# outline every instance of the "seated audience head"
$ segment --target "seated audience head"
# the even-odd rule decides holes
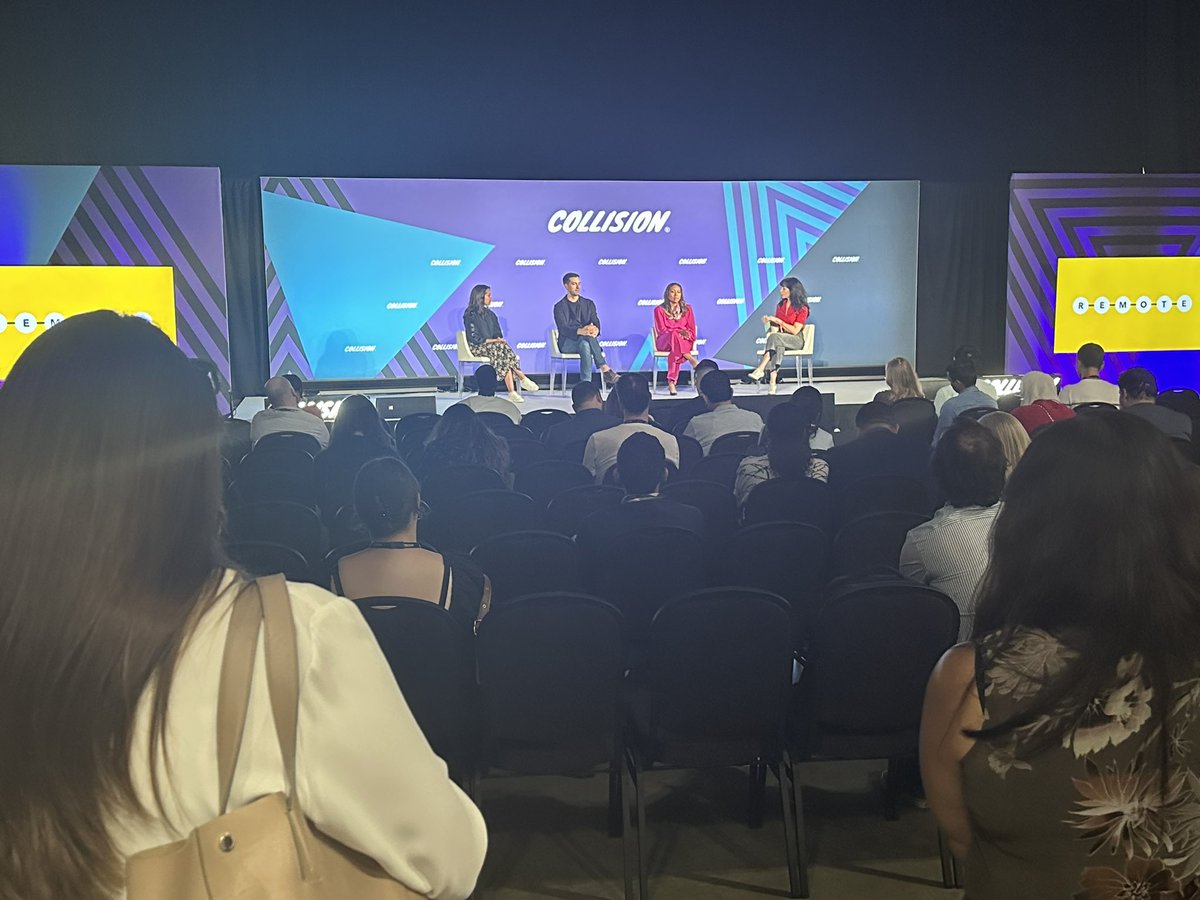
[[[0,844],[6,847],[0,894],[16,897],[99,897],[120,894],[124,861],[108,828],[113,808],[140,809],[141,795],[131,780],[140,702],[152,684],[169,691],[178,656],[195,617],[215,601],[223,569],[219,535],[221,516],[220,419],[211,388],[162,330],[139,318],[103,311],[75,315],[38,335],[17,359],[0,393],[0,572],[0,797]],[[152,736],[143,768],[160,758],[168,713],[164,702],[147,711]],[[20,846],[20,866],[11,854]]]
[[[591,380],[578,382],[572,389],[572,407],[576,413],[586,409],[602,409],[603,405],[600,390]]]
[[[265,383],[264,388],[269,406],[276,409],[285,408],[298,408],[301,401],[300,391],[287,376],[274,376]]]
[[[388,449],[394,448],[394,441],[376,407],[368,398],[362,395],[353,395],[342,400],[332,428],[331,445],[339,444],[354,436],[364,437],[372,444]]]
[[[899,432],[894,410],[891,405],[878,400],[872,400],[860,407],[855,418],[855,425],[860,434],[876,431],[888,431],[894,434]]]
[[[885,366],[885,379],[894,399],[919,398],[924,398],[925,394],[920,382],[910,361],[902,357],[897,357],[890,360]]]
[[[709,409],[712,409],[723,403],[728,403],[732,401],[733,393],[731,382],[726,372],[715,370],[706,375],[699,387],[700,393],[704,398]]]
[[[633,495],[646,495],[656,493],[667,478],[667,471],[665,451],[661,443],[652,435],[640,432],[632,434],[623,441],[618,450],[616,465],[619,480],[627,493]]]
[[[634,372],[622,374],[619,378],[614,391],[618,396],[620,404],[626,419],[643,419],[647,417],[651,397],[649,381],[639,373]]]
[[[503,475],[509,470],[510,458],[507,442],[492,431],[476,413],[464,404],[453,404],[442,414],[426,442],[427,449],[438,445],[465,448],[467,452],[456,454],[458,462],[485,465]]]
[[[1058,401],[1058,393],[1053,378],[1046,373],[1038,371],[1030,371],[1022,378],[1021,389],[1021,405],[1029,405],[1039,400]]]
[[[1002,444],[993,432],[975,421],[959,418],[946,430],[933,451],[932,466],[935,479],[950,505],[957,508],[972,506],[991,506],[998,502],[1004,487],[1007,462]]]
[[[702,383],[703,379],[708,372],[720,370],[717,363],[711,359],[701,359],[695,367],[693,376],[695,380],[695,386],[698,388]]]
[[[1118,378],[1119,400],[1121,408],[1125,408],[1142,403],[1155,403],[1158,393],[1158,388],[1156,379],[1152,372],[1144,368],[1136,367],[1124,371]]]
[[[971,358],[955,360],[950,363],[947,369],[947,377],[956,393],[960,393],[975,385],[978,377],[975,363]]]
[[[1006,478],[1013,470],[1030,444],[1030,436],[1018,420],[1009,413],[1001,411],[991,411],[982,416],[978,421],[983,426],[996,435],[1002,446],[1006,462]]]
[[[766,447],[770,468],[776,476],[797,478],[806,477],[812,456],[810,443],[812,427],[808,416],[798,403],[779,403],[772,407],[768,413],[762,440]]]
[[[1082,345],[1077,352],[1076,359],[1076,370],[1080,377],[1095,377],[1103,367],[1105,357],[1103,348],[1098,343],[1090,342]]]
[[[494,396],[496,392],[498,380],[497,374],[495,368],[490,365],[486,364],[478,367],[475,372],[477,392],[479,396],[488,397]]]
[[[403,461],[393,457],[385,457],[369,461],[360,469],[354,483],[354,497],[355,511],[373,540],[382,540],[394,535],[415,530],[420,501],[418,481]]]
[[[981,358],[981,354],[977,347],[965,344],[959,346],[953,351],[952,362],[957,361],[970,360],[978,363]]]
[[[823,414],[823,400],[821,394],[814,386],[803,386],[794,391],[791,397],[791,403],[800,410],[807,420],[810,427],[810,435],[814,435],[820,426]]]

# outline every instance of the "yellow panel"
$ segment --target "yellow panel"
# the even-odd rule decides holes
[[[1200,296],[1200,257],[1127,257],[1123,258],[1063,258],[1059,260],[1056,297],[1054,352],[1073,353],[1084,343],[1096,342],[1107,351],[1177,350],[1200,349],[1200,312],[1193,310],[1194,299]]]
[[[64,318],[86,312],[105,309],[149,319],[175,342],[177,335],[172,267],[112,266],[0,266],[0,380],[7,376],[17,358],[38,335]]]

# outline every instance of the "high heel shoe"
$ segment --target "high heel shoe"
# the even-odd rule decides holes
[[[764,373],[752,371],[741,378],[743,383],[759,384],[764,377]]]
[[[677,393],[676,386],[676,382],[668,382],[668,391],[671,396],[675,396]]]

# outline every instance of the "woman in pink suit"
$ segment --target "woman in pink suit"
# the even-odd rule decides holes
[[[656,350],[668,352],[667,380],[670,394],[676,394],[676,385],[682,361],[686,359],[694,367],[699,363],[693,352],[696,335],[696,328],[693,310],[684,299],[682,287],[679,283],[669,283],[665,289],[663,303],[654,309],[654,326]]]

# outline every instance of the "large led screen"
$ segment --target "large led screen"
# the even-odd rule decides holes
[[[262,180],[271,370],[318,380],[442,376],[454,373],[456,336],[472,285],[491,285],[494,311],[527,372],[548,372],[552,307],[563,295],[562,277],[567,271],[580,274],[583,294],[597,303],[608,361],[619,370],[650,369],[652,307],[661,302],[666,284],[679,281],[696,314],[701,354],[734,366],[754,364],[763,339],[761,317],[778,303],[778,282],[789,275],[801,279],[810,295],[816,365],[877,368],[892,355],[914,356],[918,190],[917,182],[569,182],[271,177]]]

